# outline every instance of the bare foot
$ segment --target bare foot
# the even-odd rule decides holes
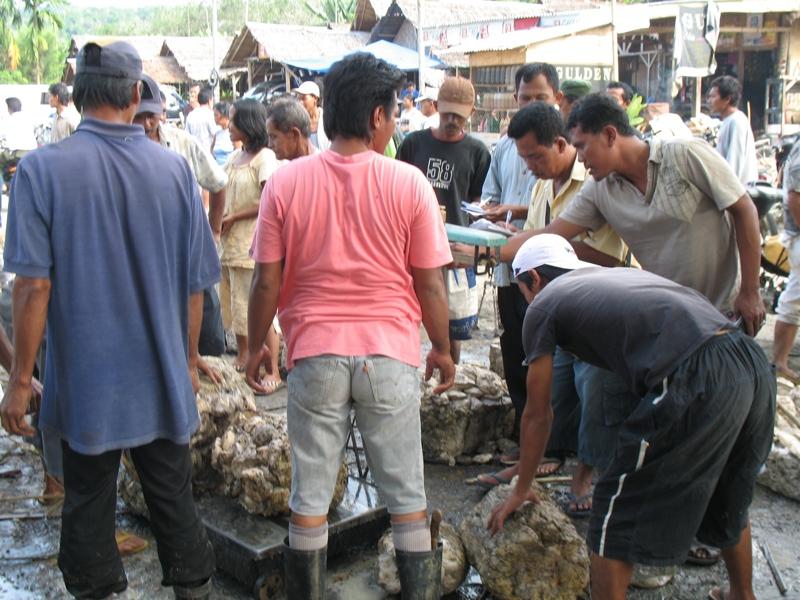
[[[248,359],[248,355],[246,354],[239,353],[236,358],[234,362],[234,367],[237,372],[243,372],[245,371]]]

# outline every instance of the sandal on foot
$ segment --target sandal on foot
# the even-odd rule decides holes
[[[120,556],[128,556],[143,551],[149,547],[149,543],[145,540],[131,533],[120,531],[115,532],[115,539]]]
[[[512,478],[508,478],[501,475],[499,471],[494,473],[482,474],[477,477],[475,481],[476,485],[486,490],[490,490],[500,485],[506,485],[512,482]]]
[[[727,592],[720,587],[716,587],[711,589],[708,593],[708,600],[728,600],[729,596],[729,592]]]
[[[539,465],[535,478],[555,476],[559,473],[564,464],[564,460],[561,458],[555,458],[545,457]],[[553,467],[546,470],[542,469],[546,467]]]
[[[281,380],[263,380],[262,384],[267,391],[264,393],[255,393],[256,396],[266,396],[270,395],[274,393],[280,389],[286,384]]]
[[[800,385],[800,374],[790,370],[786,370],[777,366],[776,371],[776,377],[784,379],[788,381],[793,385],[796,386]]]
[[[690,548],[687,554],[686,563],[691,565],[700,566],[710,566],[715,564],[719,561],[721,554],[719,549],[697,543],[693,543]]]
[[[593,491],[577,497],[571,492],[567,493],[568,503],[564,510],[567,515],[573,518],[582,518],[589,517],[592,512],[592,501]],[[579,508],[580,505],[588,505],[588,508]],[[574,509],[570,507],[574,505]]]
[[[498,461],[502,464],[507,466],[511,466],[515,465],[519,462],[520,458],[520,451],[519,447],[510,449],[502,454],[498,457]]]

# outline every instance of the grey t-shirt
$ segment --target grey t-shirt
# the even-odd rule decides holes
[[[708,144],[701,140],[672,139],[667,141],[651,140],[646,193],[642,194],[630,181],[614,173],[599,181],[589,178],[579,193],[558,217],[596,231],[607,222],[619,235],[643,268],[700,292],[722,311],[730,310],[739,286],[739,257],[732,220],[726,210],[747,192],[722,157]]]
[[[784,195],[783,199],[784,211],[784,231],[790,236],[796,236],[800,235],[800,228],[793,218],[788,206],[789,192],[792,191],[800,193],[800,141],[794,145],[790,154],[785,163],[783,170],[783,191]]]
[[[741,182],[745,184],[758,180],[758,166],[754,138],[748,117],[741,111],[737,109],[735,112],[723,120],[719,130],[717,145],[717,149],[729,164]]]
[[[659,384],[694,351],[723,328],[733,328],[732,324],[699,293],[658,276],[638,269],[593,267],[577,270],[559,277],[547,285],[529,306],[524,322],[522,335],[527,364],[541,356],[553,353],[557,345],[588,363],[611,371],[623,378],[634,392],[641,396]]]

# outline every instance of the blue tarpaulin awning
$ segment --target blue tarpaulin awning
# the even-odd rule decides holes
[[[322,58],[288,59],[281,62],[293,67],[319,73],[326,73],[333,64],[346,56],[355,52],[368,52],[381,59],[395,66],[402,71],[417,71],[419,66],[419,57],[416,51],[385,40],[381,40],[360,48],[335,57]],[[425,68],[446,68],[446,65],[437,59],[425,56]]]

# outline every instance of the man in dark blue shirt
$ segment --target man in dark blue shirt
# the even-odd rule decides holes
[[[20,164],[12,187],[4,268],[17,274],[13,293],[15,353],[9,384],[0,409],[3,428],[13,435],[33,433],[24,416],[30,399],[34,356],[47,324],[47,355],[39,427],[62,440],[65,493],[59,563],[68,591],[78,597],[102,597],[125,590],[127,582],[114,538],[117,473],[122,449],[129,448],[147,501],[163,571],[163,585],[173,586],[177,598],[207,598],[215,560],[192,497],[189,440],[199,421],[194,397],[197,389],[197,344],[202,313],[202,290],[219,280],[219,265],[212,236],[191,171],[183,158],[148,141],[142,128],[131,124],[141,98],[141,61],[133,47],[123,41],[107,45],[88,44],[79,52],[73,98],[85,117],[73,136],[29,154]]]

